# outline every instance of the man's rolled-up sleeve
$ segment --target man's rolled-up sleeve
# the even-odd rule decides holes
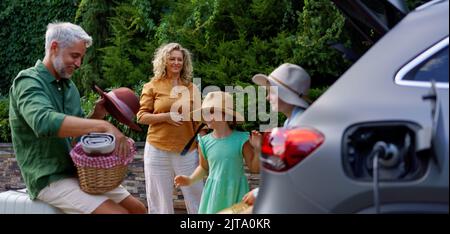
[[[49,95],[45,93],[38,81],[37,81],[32,78],[23,78],[15,83],[14,91],[14,95],[17,99],[16,101],[18,109],[22,116],[33,131],[36,137],[52,137],[57,136],[59,130],[66,115],[58,112],[51,102]]]

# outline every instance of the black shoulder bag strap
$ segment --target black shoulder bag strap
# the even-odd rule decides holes
[[[188,152],[197,136],[200,131],[205,125],[204,123],[201,123],[199,127],[197,129],[194,135],[185,146],[180,154],[180,156],[185,156]]]

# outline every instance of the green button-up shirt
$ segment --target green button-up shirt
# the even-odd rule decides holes
[[[84,116],[80,103],[80,96],[76,87],[72,81],[68,79],[62,79],[58,82],[39,59],[35,66],[22,71],[18,75],[14,80],[9,93],[10,100],[9,117],[13,144],[17,160],[25,183],[29,192],[31,199],[35,199],[41,190],[50,183],[60,179],[75,175],[76,169],[71,159],[69,154],[71,147],[71,139],[57,137],[59,129],[66,115],[82,117]]]

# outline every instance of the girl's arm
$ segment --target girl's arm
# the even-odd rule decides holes
[[[201,147],[198,147],[199,159],[199,165],[195,170],[190,176],[181,175],[177,176],[174,178],[174,182],[177,187],[180,186],[189,186],[196,183],[197,182],[207,176],[209,168],[208,165],[207,160],[204,159],[203,154],[200,148]]]
[[[259,173],[259,153],[260,151],[256,149],[256,151],[254,148],[250,143],[248,140],[244,145],[243,148],[244,159],[251,173]]]
[[[249,140],[244,144],[243,149],[244,158],[247,165],[252,173],[259,173],[259,169],[260,163],[259,156],[261,152],[261,148],[262,134],[259,132],[255,130],[254,129],[251,133]]]

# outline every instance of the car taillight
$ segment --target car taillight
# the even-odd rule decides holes
[[[264,167],[270,170],[277,171],[285,171],[296,165],[309,155],[324,142],[324,136],[316,130],[309,128],[297,128],[293,129],[279,128],[274,128],[272,131],[264,134],[261,148],[262,154],[261,160]]]

